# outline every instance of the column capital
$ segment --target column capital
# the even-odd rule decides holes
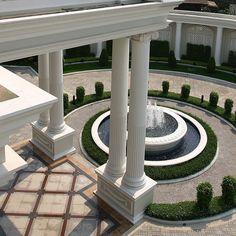
[[[143,42],[147,41],[151,41],[153,39],[157,39],[159,37],[159,33],[156,31],[154,32],[152,32],[140,34],[131,36],[131,40]]]

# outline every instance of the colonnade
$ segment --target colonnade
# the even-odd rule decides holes
[[[75,152],[75,148],[73,146],[73,140],[74,130],[65,124],[64,119],[63,96],[63,60],[62,51],[57,51],[47,54],[39,55],[38,59],[39,83],[39,87],[55,96],[59,100],[52,107],[49,111],[45,111],[41,113],[38,120],[32,124],[33,132],[32,142],[52,159],[55,160],[60,158],[68,154]]]
[[[152,202],[153,194],[153,188],[157,183],[145,175],[144,170],[145,141],[146,127],[146,112],[148,85],[150,44],[152,33],[131,36],[132,55],[131,62],[131,72],[130,97],[128,123],[128,139],[126,143],[127,123],[128,93],[128,87],[130,40],[129,38],[113,39],[111,105],[109,159],[107,163],[95,170],[98,176],[98,182],[97,195],[104,200],[132,222],[134,223],[142,218],[144,210],[149,203]],[[64,121],[63,110],[63,78],[62,55],[62,51],[58,51],[39,56],[39,87],[50,93],[58,98],[58,102],[48,111],[41,113],[38,120],[32,124],[33,130],[33,135],[32,142],[52,159],[55,160],[63,156],[74,152],[73,143],[73,138],[74,130],[67,126]]]
[[[100,167],[95,170],[98,176],[98,180],[97,195],[104,200],[133,223],[142,218],[144,210],[148,204],[152,202],[153,194],[153,189],[156,184],[156,182],[147,177],[144,172],[145,140],[146,132],[146,111],[148,87],[149,67],[149,62],[150,44],[152,33],[131,36],[131,53],[132,51],[131,61],[130,100],[129,105],[128,128],[128,137],[126,143],[127,123],[128,93],[129,52],[129,38],[113,39],[112,70],[111,99],[110,128],[109,151],[109,158],[107,164]]]
[[[219,26],[217,26],[215,45],[214,58],[215,58],[216,66],[220,66],[222,62],[221,59],[222,44],[223,32],[223,27]],[[181,47],[182,33],[182,29],[183,23],[181,22],[176,22],[176,26],[175,43],[175,55],[177,60],[180,60],[181,58]]]

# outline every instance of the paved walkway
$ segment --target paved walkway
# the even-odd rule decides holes
[[[230,127],[223,122],[205,112],[201,111],[197,109],[171,102],[160,102],[164,105],[176,107],[179,109],[190,112],[202,118],[209,123],[217,134],[220,146],[219,158],[213,167],[207,172],[195,179],[177,184],[161,185],[157,186],[155,192],[155,200],[159,202],[173,202],[185,200],[195,199],[195,189],[198,184],[203,181],[208,181],[213,184],[215,194],[220,195],[220,185],[223,176],[230,174],[232,175],[236,173],[236,162],[234,157],[236,152],[236,134]],[[211,225],[199,226],[198,230],[187,227],[176,228],[156,225],[146,222],[139,226],[132,235],[225,235],[235,235],[236,220],[234,215],[233,219],[228,219],[225,221],[217,221]],[[220,104],[222,105],[226,97],[233,98],[236,104],[236,89],[228,88],[210,83],[201,81],[195,81],[185,78],[152,74],[149,86],[155,89],[160,89],[162,80],[169,80],[171,90],[179,92],[182,83],[190,83],[192,88],[191,93],[195,96],[202,94],[209,94],[210,90],[218,91],[220,95]],[[64,81],[65,89],[70,95],[74,94],[75,87],[80,85],[85,86],[87,93],[94,93],[94,81],[103,81],[106,90],[110,90],[110,71],[100,72],[81,73],[70,75],[66,75]],[[78,159],[91,170],[95,168],[83,158],[79,148],[79,134],[83,125],[90,116],[109,106],[109,101],[79,109],[65,120],[69,125],[76,129],[76,136],[74,143],[78,151]],[[22,128],[18,134],[11,136],[11,144],[31,137],[30,125]],[[35,82],[38,79],[30,75],[24,74],[27,80]]]

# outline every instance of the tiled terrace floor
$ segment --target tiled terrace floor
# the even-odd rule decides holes
[[[40,160],[39,155],[42,156],[30,143],[24,143],[16,148],[18,154],[24,158],[28,163],[28,167],[18,173],[12,182],[0,189],[0,236],[6,235],[11,236],[30,235],[34,236],[45,235],[51,236],[66,235],[75,236],[106,235],[120,235],[127,230],[132,225],[129,223],[102,202],[99,202],[93,192],[96,188],[96,175],[72,157],[67,157],[56,163],[50,164],[44,156],[44,161]]]

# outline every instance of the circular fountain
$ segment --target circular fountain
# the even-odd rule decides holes
[[[202,152],[207,143],[207,136],[205,131],[201,124],[190,116],[182,112],[173,109],[157,106],[156,102],[151,104],[150,101],[147,107],[147,120],[146,127],[145,150],[145,165],[154,166],[166,166],[178,164],[191,160]],[[98,147],[108,154],[109,152],[109,130],[110,110],[97,118],[92,127],[91,133],[94,141]],[[128,138],[128,131],[127,136]]]
[[[145,140],[145,148],[146,152],[154,152],[159,153],[169,151],[177,146],[181,142],[187,131],[187,127],[186,123],[183,118],[175,113],[169,109],[150,104],[148,104],[147,109],[146,137]]]

